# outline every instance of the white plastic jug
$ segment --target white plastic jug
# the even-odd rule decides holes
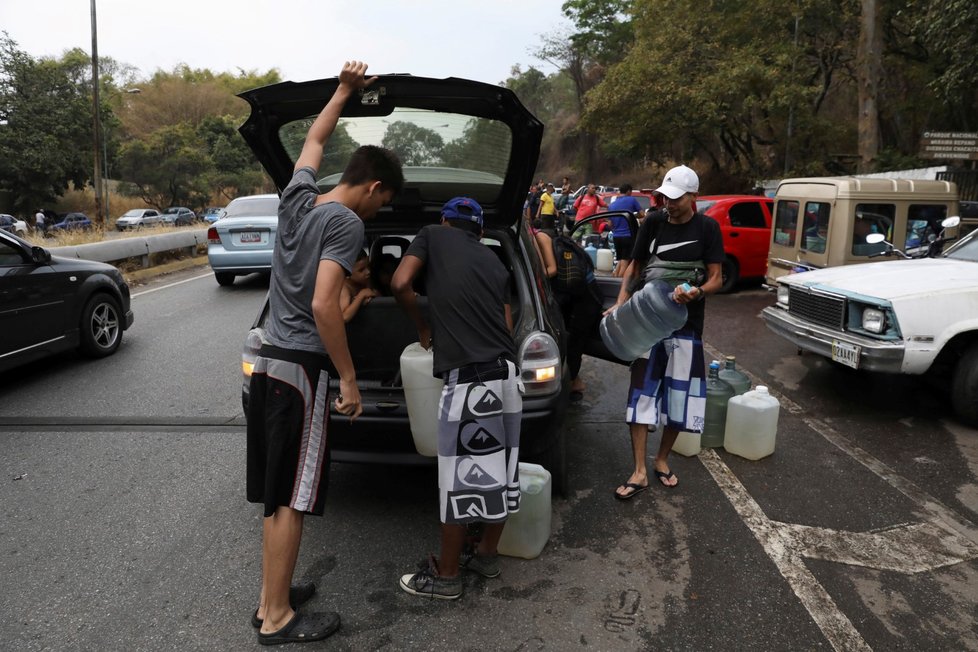
[[[521,496],[520,510],[509,517],[498,545],[498,552],[503,555],[531,559],[538,557],[549,539],[551,531],[551,503],[552,485],[550,472],[540,465],[520,462],[519,467],[519,476]]]
[[[685,456],[690,457],[698,455],[701,450],[701,434],[681,431],[678,436],[671,450]]]
[[[723,447],[729,452],[748,459],[757,460],[774,453],[780,405],[778,400],[770,394],[766,386],[758,386],[756,389],[731,398],[728,403]]]
[[[400,369],[412,435],[418,453],[425,456],[434,457],[438,454],[437,443],[438,415],[439,402],[444,384],[443,380],[433,375],[433,351],[424,349],[417,341],[406,347],[400,357]]]
[[[597,259],[596,266],[597,271],[610,272],[613,268],[613,252],[609,249],[598,249],[596,256]]]

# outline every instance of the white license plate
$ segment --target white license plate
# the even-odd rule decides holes
[[[859,346],[836,340],[832,341],[832,360],[858,370],[861,347]]]
[[[241,232],[240,235],[240,243],[259,243],[262,241],[261,232]]]

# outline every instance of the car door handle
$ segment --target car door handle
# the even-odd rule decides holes
[[[730,237],[737,237],[739,236],[739,232],[734,231],[729,233]]]
[[[380,411],[385,412],[389,412],[397,409],[400,407],[400,403],[394,402],[379,402],[374,405]]]

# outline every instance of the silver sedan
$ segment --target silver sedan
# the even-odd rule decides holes
[[[240,197],[234,200],[226,207],[224,216],[208,228],[208,259],[217,281],[222,286],[233,285],[235,276],[259,272],[270,272],[277,229],[279,197],[274,194]]]

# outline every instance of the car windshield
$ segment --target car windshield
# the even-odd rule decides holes
[[[716,200],[696,200],[696,210],[701,213],[704,213],[716,204]]]
[[[144,209],[133,209],[126,212],[122,217],[141,217],[144,213]]]
[[[974,231],[957,243],[945,254],[945,258],[974,262],[978,262],[978,231]]]
[[[277,216],[278,212],[279,199],[276,197],[260,198],[243,200],[232,202],[227,208],[224,217],[229,218],[266,216]]]
[[[329,142],[319,170],[321,186],[328,186],[337,183],[353,151],[361,145],[375,145],[391,149],[401,158],[407,183],[429,182],[466,186],[468,196],[491,202],[498,196],[507,171],[512,145],[512,136],[508,126],[499,121],[458,114],[410,108],[396,108],[387,116],[341,118]],[[292,161],[298,157],[308,130],[315,116],[285,124],[280,130],[281,141]]]

